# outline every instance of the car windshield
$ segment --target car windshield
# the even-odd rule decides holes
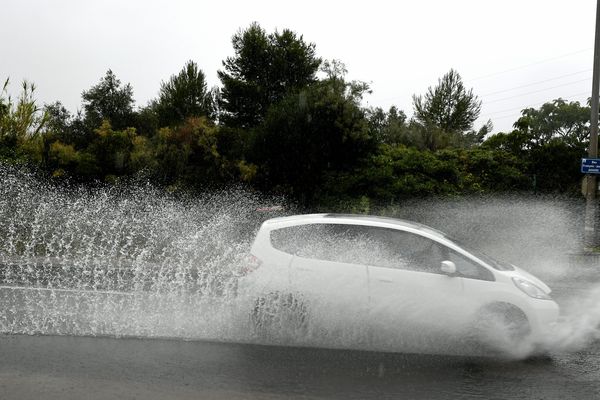
[[[505,262],[499,261],[480,250],[472,247],[464,243],[459,240],[449,237],[446,238],[462,248],[481,260],[493,268],[497,270],[504,271],[513,271],[515,268],[511,265]]]

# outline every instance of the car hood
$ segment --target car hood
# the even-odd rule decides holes
[[[542,289],[548,294],[552,292],[551,288],[538,278],[532,274],[516,266],[511,264],[514,268],[514,271],[510,271],[510,277],[520,277],[530,281]]]

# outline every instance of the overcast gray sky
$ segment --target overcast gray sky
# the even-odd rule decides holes
[[[316,44],[318,55],[326,59],[338,59],[346,64],[350,78],[370,82],[374,94],[365,97],[365,105],[388,107],[393,104],[412,115],[412,94],[423,93],[451,68],[455,68],[484,103],[479,125],[491,117],[496,131],[509,130],[522,108],[540,105],[557,97],[584,102],[590,96],[596,0],[505,0],[333,1],[319,0],[287,1],[97,0],[0,0],[0,79],[12,78],[11,93],[17,93],[19,81],[26,79],[38,85],[38,99],[42,102],[62,101],[72,112],[81,107],[81,92],[96,84],[108,69],[112,69],[122,81],[132,83],[137,105],[142,106],[156,96],[161,82],[179,71],[188,59],[196,61],[206,74],[210,86],[218,85],[217,71],[225,57],[232,55],[231,35],[255,21],[267,30],[290,28]]]

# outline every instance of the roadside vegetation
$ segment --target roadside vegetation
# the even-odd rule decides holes
[[[112,182],[139,175],[170,191],[190,191],[241,183],[261,191],[285,195],[305,205],[324,207],[363,208],[376,203],[390,203],[409,197],[509,191],[544,192],[578,195],[580,186],[579,162],[588,144],[590,107],[558,98],[539,107],[523,110],[512,131],[491,135],[491,121],[481,126],[473,126],[480,114],[481,102],[473,91],[465,87],[458,72],[452,69],[423,94],[413,95],[413,118],[394,106],[387,110],[363,107],[362,97],[371,90],[367,83],[347,80],[345,67],[341,62],[321,60],[314,45],[290,29],[268,33],[255,23],[232,36],[233,55],[224,60],[218,75],[222,85],[208,89],[204,73],[193,60],[185,64],[181,70],[162,82],[156,98],[145,106],[135,107],[132,85],[121,82],[110,69],[94,86],[82,92],[82,109],[74,115],[60,103],[38,105],[33,84],[24,81],[18,99],[8,96],[8,78],[0,94],[0,163],[30,165],[56,179],[83,183]]]

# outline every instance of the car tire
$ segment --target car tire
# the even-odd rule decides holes
[[[469,341],[476,351],[485,355],[491,355],[511,352],[517,347],[521,346],[527,339],[531,332],[531,328],[526,315],[520,308],[508,303],[494,303],[482,308],[477,313],[469,337]]]

